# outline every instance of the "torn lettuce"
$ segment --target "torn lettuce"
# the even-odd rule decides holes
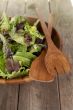
[[[7,17],[5,13],[4,12],[0,21],[0,77],[8,79],[16,78],[21,77],[28,75],[29,75],[29,70],[33,60],[37,57],[37,54],[33,54],[36,53],[40,53],[42,49],[44,46],[43,42],[44,36],[38,31],[36,25],[34,25],[38,23],[34,23],[32,26],[23,16],[15,16],[11,18]]]
[[[9,18],[5,15],[7,14],[3,13],[2,18],[0,19],[2,19],[0,23],[0,28],[1,32],[5,31],[9,31],[10,29],[10,25]]]
[[[21,67],[18,72],[14,72],[16,71],[12,72],[12,74],[7,73],[7,79],[18,78],[18,77],[27,76],[29,71],[29,69],[25,69],[25,67]]]
[[[26,33],[30,33],[29,34],[32,38],[31,45],[35,44],[36,38],[44,39],[44,36],[40,34],[38,30],[36,29],[38,28],[33,25],[32,27],[29,23],[26,22],[24,29]]]

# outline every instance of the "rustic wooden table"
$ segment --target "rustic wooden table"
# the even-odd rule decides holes
[[[73,110],[73,76],[72,74],[73,70],[72,68],[71,75],[67,76],[59,76],[56,78],[54,82],[50,83],[45,83],[33,82],[21,85],[0,85],[0,110]],[[58,30],[61,35],[63,40],[64,40],[64,45],[63,49],[64,51],[68,56],[70,59],[72,65],[73,63],[73,50],[72,52],[73,46],[73,37],[72,39],[73,33],[73,8],[70,0],[51,0],[50,5],[50,7],[48,5],[48,0],[39,0],[38,4],[41,8],[42,9],[45,16],[44,17],[47,21],[48,17],[49,11],[48,9],[50,8],[53,15],[54,19],[54,25],[57,30]],[[27,2],[26,4],[26,0],[0,0],[0,12],[1,14],[4,10],[7,14],[7,15],[12,16],[17,14],[18,15],[36,16],[35,12],[34,10],[30,10],[26,7],[31,3],[31,0],[27,0]]]

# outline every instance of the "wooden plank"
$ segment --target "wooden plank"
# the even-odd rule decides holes
[[[18,96],[18,86],[16,85],[0,85],[0,110],[17,110]]]
[[[18,108],[19,110],[23,109],[22,110],[26,109],[25,110],[49,110],[47,109],[56,110],[60,110],[59,99],[58,88],[57,84],[57,80],[54,80],[56,81],[50,84],[46,83],[44,83],[44,84],[36,82],[32,82],[31,84],[25,84],[20,86],[19,102],[19,106],[17,108],[18,92],[18,85],[14,87],[10,85],[10,86],[1,87],[1,95],[3,90],[4,91],[8,91],[4,93],[4,92],[3,93],[2,97],[0,103],[1,101],[1,106],[2,110],[4,109],[6,110],[7,109],[12,110],[10,109],[14,110]],[[14,0],[13,1],[9,0],[7,11],[6,11],[9,16],[12,16],[17,14],[19,15],[21,14],[22,16],[23,12],[22,10],[24,9],[22,5],[22,3],[18,3]],[[7,100],[5,100],[4,105],[6,104],[6,109],[4,107],[3,109],[2,100],[4,100],[3,97],[6,97],[7,96],[8,102],[7,104]],[[48,14],[48,13],[46,15],[46,11],[44,15],[45,15],[46,19]],[[19,10],[19,7],[22,6],[22,9]],[[43,7],[46,2],[42,2],[44,3],[42,7]],[[47,9],[48,9],[48,4],[47,6],[46,4]],[[15,99],[13,98],[12,100],[12,97],[15,97]],[[14,107],[13,109],[13,105],[14,103]],[[8,97],[12,96],[11,98]],[[10,103],[11,101],[12,103],[12,104]],[[49,11],[47,10],[47,12]],[[8,96],[6,95],[8,94]],[[28,11],[27,12],[28,14]]]
[[[18,101],[18,97],[19,87],[18,85],[0,85],[0,110],[17,110]],[[5,1],[2,0],[1,0],[0,5],[0,9],[2,13],[4,11],[8,13],[7,11],[8,1],[7,0],[3,0]],[[2,4],[2,1],[4,2]],[[3,7],[3,8],[2,9],[2,7]],[[12,7],[11,6],[11,8],[12,8]],[[11,14],[12,14],[12,13],[11,12]]]
[[[54,24],[57,29],[61,35],[64,41],[63,51],[66,53],[66,56],[67,54],[69,58],[72,65],[73,65],[73,50],[72,52],[73,48],[73,8],[70,0],[62,0],[64,1],[57,0],[53,0],[55,1],[51,1],[51,6],[53,15],[56,17],[55,20],[56,20],[55,24]],[[67,77],[65,76],[59,76],[59,84],[60,92],[61,106],[61,110],[73,110],[73,73],[72,75],[73,71],[73,67],[71,71],[71,75]],[[56,4],[57,8],[56,6],[57,9],[56,10],[54,4]],[[56,16],[57,13],[57,17]]]
[[[7,6],[7,4],[8,0],[0,0],[0,17],[2,13],[2,12],[6,10]]]
[[[35,3],[36,5],[39,9],[39,11],[42,11],[44,16],[42,17],[46,20],[44,21],[48,21],[49,12],[48,8],[49,8],[48,4],[48,0],[43,1],[45,0],[39,0],[39,2],[36,1],[38,0],[25,0],[27,1],[26,4],[26,16],[32,16],[37,17],[36,11],[27,7],[31,6],[30,5],[30,4]]]
[[[49,12],[48,7],[48,2],[49,1],[45,0],[45,7],[46,5],[45,9],[43,8],[44,4],[44,0],[40,0],[40,2],[37,2],[37,0],[9,0],[7,11],[7,14],[10,16],[14,15],[13,16],[17,15],[21,15],[32,16],[37,17],[37,15],[35,11],[36,10],[30,9],[28,8],[31,3],[35,2],[38,8],[39,6],[41,11],[42,9],[43,15],[46,15],[42,17],[45,19],[46,22],[48,19]],[[24,9],[24,13],[23,11]]]
[[[53,83],[45,83],[33,82],[29,84],[21,85],[20,88],[19,103],[19,107],[18,107],[19,109],[17,110],[22,110],[20,109],[25,110],[60,110],[59,99],[58,92],[58,88],[56,83],[56,79]]]
[[[7,11],[7,14],[10,16],[23,15],[24,15],[25,5],[25,0],[9,0]]]

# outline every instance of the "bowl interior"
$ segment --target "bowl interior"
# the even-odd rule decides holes
[[[56,47],[60,49],[61,44],[59,43],[61,43],[60,38],[56,30],[55,29],[54,27],[52,30],[52,33],[51,38]],[[40,22],[37,26],[38,29],[40,33],[42,33],[44,35],[42,28],[40,24]]]
[[[52,31],[52,35],[51,36],[52,40],[56,47],[60,49],[62,45],[62,43],[59,35],[55,28],[53,27]],[[32,25],[37,19],[38,18],[29,17],[27,19]],[[42,28],[40,23],[38,23],[37,28],[38,29],[40,33],[44,35]],[[46,25],[48,26],[47,22]]]
[[[0,78],[0,84],[16,84],[17,83],[18,84],[26,82],[30,82],[32,80],[28,77],[24,77],[23,79],[21,78],[8,80]],[[52,40],[56,46],[57,48],[61,49],[61,47],[62,43],[59,35],[55,28],[53,28],[52,31],[52,35],[51,36]],[[31,17],[27,17],[27,19],[32,25],[36,20],[36,18]],[[40,33],[44,35],[42,28],[40,23],[38,23],[37,27]],[[46,22],[46,24],[47,24],[47,23]]]

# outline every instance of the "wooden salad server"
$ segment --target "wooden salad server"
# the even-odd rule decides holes
[[[48,47],[48,48],[45,58],[45,65],[47,69],[49,74],[51,74],[54,78],[58,72],[58,74],[66,73],[69,73],[71,68],[70,67],[69,61],[68,60],[65,56],[64,53],[61,52],[54,44],[51,38],[51,33],[49,33],[46,25],[43,19],[42,14],[35,5],[34,2],[31,6],[31,8],[34,8],[35,9],[41,24],[43,31],[45,35]],[[49,30],[52,30],[52,27],[49,23]]]
[[[45,66],[45,64],[44,59],[46,54],[46,50],[43,50],[39,57],[38,57],[32,62],[31,67],[29,73],[29,77],[33,79],[31,80],[44,81],[42,82],[47,81],[52,82],[54,80],[54,76],[53,78],[52,75],[49,73],[48,72]]]
[[[45,82],[45,81],[52,82],[54,80],[54,76],[53,78],[52,75],[49,73],[48,72],[45,66],[44,57],[45,59],[46,51],[48,50],[44,49],[40,55],[38,55],[40,56],[36,58],[32,63],[29,73],[29,77],[33,80],[35,80]]]

